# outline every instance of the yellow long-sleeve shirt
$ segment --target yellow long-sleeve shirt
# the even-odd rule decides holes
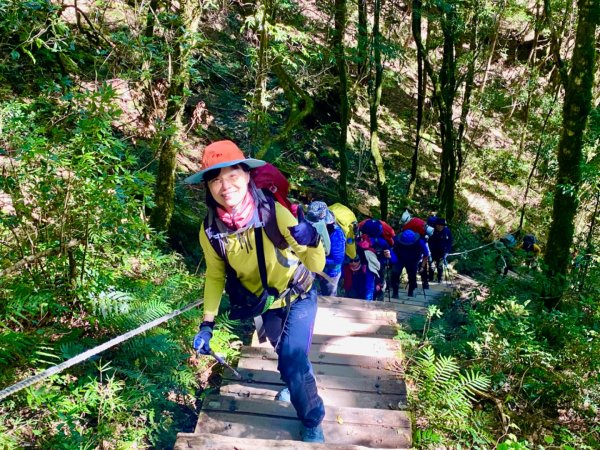
[[[278,228],[288,244],[289,248],[282,250],[276,248],[262,228],[264,250],[268,284],[279,292],[283,293],[292,277],[300,260],[310,271],[319,272],[323,270],[325,263],[325,253],[321,243],[316,247],[308,247],[297,243],[290,233],[288,227],[298,225],[297,219],[284,207],[276,202],[276,216]],[[228,262],[236,272],[243,286],[258,296],[263,289],[258,268],[258,261],[256,253],[255,229],[251,228],[239,236],[233,236],[224,243]],[[200,232],[200,243],[204,253],[207,265],[204,294],[204,308],[205,314],[217,315],[225,283],[226,270],[224,260],[215,252],[205,232],[203,223]],[[272,304],[271,309],[284,307],[284,299],[279,299]]]

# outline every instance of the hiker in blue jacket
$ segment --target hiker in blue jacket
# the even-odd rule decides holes
[[[429,249],[425,240],[419,234],[410,229],[406,229],[399,234],[395,236],[393,249],[397,259],[396,263],[392,265],[391,283],[393,292],[392,296],[398,298],[400,282],[400,277],[404,268],[406,270],[409,282],[408,291],[408,297],[414,297],[414,292],[417,287],[417,277],[418,267],[421,260],[429,258]]]
[[[325,227],[329,238],[329,244],[327,246],[324,238],[326,258],[325,268],[322,273],[317,274],[318,286],[319,294],[327,296],[337,296],[338,285],[342,271],[342,263],[344,263],[346,239],[343,230],[336,224],[335,217],[324,202],[320,201],[313,201],[308,208],[306,216],[306,220],[318,226]]]
[[[436,266],[437,272],[437,282],[441,284],[444,269],[447,265],[447,256],[451,251],[453,243],[453,238],[450,230],[447,226],[446,219],[437,217],[435,221],[434,231],[428,242],[433,262]],[[429,276],[430,280],[433,280],[434,271],[432,263],[429,268]]]

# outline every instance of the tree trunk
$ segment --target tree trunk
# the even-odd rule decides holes
[[[269,37],[267,25],[268,21],[267,19],[272,14],[271,1],[267,0],[261,2],[257,2],[256,10],[260,17],[260,22],[258,32],[259,45],[257,59],[257,63],[255,87],[252,102],[252,118],[254,139],[260,142],[264,141],[267,133],[264,124],[264,115],[266,112],[266,100],[268,65],[268,55]]]
[[[425,97],[424,72],[423,61],[424,57],[423,53],[423,49],[421,45],[417,45],[417,109],[416,122],[414,150],[412,155],[410,177],[406,193],[408,199],[413,199],[418,169],[418,161],[421,136],[421,130],[423,118],[423,110]],[[412,8],[412,32],[415,42],[422,42],[422,35],[421,31],[422,23],[422,17],[421,12],[422,4],[421,0],[413,0]]]
[[[482,81],[479,92],[482,93],[484,90],[487,83],[490,68],[494,55],[499,33],[500,25],[502,19],[504,14],[506,4],[506,0],[503,0],[500,4],[498,13],[496,17],[496,21],[492,38],[491,46],[490,47],[490,51],[484,72],[483,80]]]
[[[595,34],[600,14],[600,5],[598,0],[578,0],[578,22],[570,72],[568,75],[563,107],[563,129],[558,148],[558,171],[554,196],[552,220],[549,233],[545,261],[549,276],[559,280],[555,297],[546,302],[546,306],[551,307],[556,306],[556,298],[560,298],[566,286],[564,279],[568,268],[574,233],[574,220],[578,205],[578,193],[581,181],[581,166],[583,158],[583,136],[591,106],[591,100],[594,77],[595,49]]]
[[[152,38],[154,34],[155,20],[159,3],[159,0],[151,0],[148,9],[146,21],[146,26],[144,34],[145,38]]]
[[[377,176],[377,183],[379,194],[381,219],[387,222],[388,208],[388,186],[386,178],[384,163],[379,149],[378,128],[378,109],[380,105],[382,89],[383,71],[383,67],[381,59],[381,45],[380,22],[381,0],[375,0],[374,11],[373,42],[373,51],[375,75],[374,79],[370,82],[370,149],[375,165]]]
[[[456,150],[457,162],[456,179],[459,179],[464,163],[464,157],[462,149],[462,145],[467,127],[467,120],[471,104],[471,99],[474,83],[475,69],[478,53],[478,47],[477,37],[479,33],[479,15],[475,12],[470,29],[469,48],[471,53],[471,57],[468,63],[462,104],[461,109],[461,113],[455,146]],[[479,8],[478,2],[474,7]]]
[[[150,217],[151,226],[160,232],[168,230],[173,212],[176,160],[179,143],[177,138],[181,127],[181,121],[184,108],[186,102],[189,83],[189,66],[192,52],[195,46],[194,36],[200,19],[200,12],[193,0],[184,0],[180,2],[179,19],[172,25],[175,36],[174,50],[171,71],[172,75],[168,91],[168,99],[165,120],[165,125],[160,140],[158,167],[154,199],[155,204]]]
[[[280,57],[276,57],[272,65],[272,69],[278,79],[279,83],[290,106],[290,112],[287,120],[285,124],[278,134],[266,140],[257,154],[257,159],[264,159],[267,155],[268,151],[273,144],[283,141],[288,138],[291,133],[312,111],[314,107],[314,102],[311,96],[297,84],[293,78],[286,72]]]
[[[369,64],[368,49],[368,38],[367,5],[367,0],[357,0],[358,14],[358,31],[357,48],[358,62],[357,79],[360,80],[367,74]]]
[[[347,147],[347,136],[349,120],[349,112],[348,89],[347,71],[343,40],[346,28],[347,10],[346,0],[335,0],[335,12],[334,17],[335,27],[333,39],[333,47],[340,84],[340,133],[338,146],[340,162],[339,193],[341,203],[348,204],[348,193],[347,184],[348,170]]]
[[[535,157],[527,180],[526,187],[523,197],[522,201],[522,205],[519,224],[518,228],[519,230],[523,227],[525,211],[527,204],[528,195],[534,175],[538,165],[541,155],[542,146],[545,139],[545,132],[548,121],[552,114],[559,93],[559,89],[557,87],[552,104],[546,116],[541,130]]]
[[[442,65],[440,72],[440,90],[441,98],[439,115],[440,129],[440,134],[442,146],[441,173],[438,189],[438,197],[440,204],[440,209],[445,215],[447,220],[451,221],[454,215],[455,191],[457,176],[457,164],[454,134],[453,109],[456,91],[456,57],[455,53],[456,15],[454,8],[449,8],[442,20],[442,28],[444,37]]]

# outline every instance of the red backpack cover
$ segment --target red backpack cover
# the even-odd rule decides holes
[[[269,190],[278,202],[292,212],[293,215],[297,217],[297,205],[293,205],[288,199],[289,191],[289,183],[285,176],[274,165],[267,163],[264,165],[256,168],[251,171],[251,176],[257,188]]]

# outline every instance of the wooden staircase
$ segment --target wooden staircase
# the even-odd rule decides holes
[[[256,333],[250,346],[243,347],[237,369],[242,376],[241,382],[225,370],[220,393],[208,396],[204,401],[194,433],[179,433],[174,449],[179,450],[235,449],[240,450],[277,449],[312,449],[345,450],[373,448],[411,448],[411,425],[406,409],[406,388],[396,361],[400,343],[393,339],[397,332],[398,321],[415,314],[424,314],[427,304],[449,290],[442,286],[432,287],[425,297],[403,298],[382,302],[374,302],[336,297],[319,297],[319,305],[310,355],[320,394],[326,406],[326,415],[322,423],[326,444],[308,444],[300,441],[300,423],[291,404],[274,400],[276,394],[284,387],[277,370],[277,357],[270,344],[257,342]]]

